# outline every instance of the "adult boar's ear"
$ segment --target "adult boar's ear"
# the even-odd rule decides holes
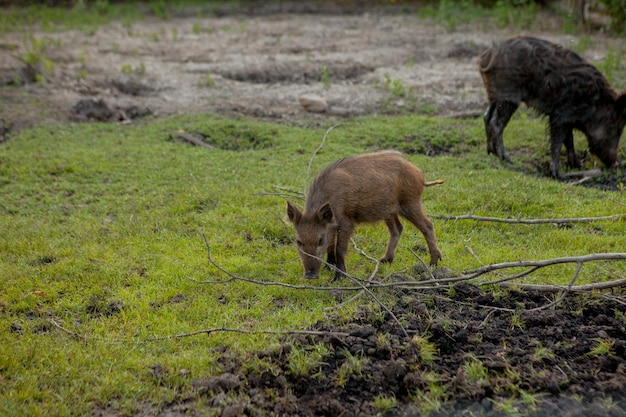
[[[293,204],[289,201],[287,201],[287,214],[290,221],[295,225],[296,225],[300,222],[302,215],[301,211]]]
[[[617,99],[615,103],[615,108],[616,116],[621,119],[621,120],[626,121],[626,93],[622,93]]]
[[[326,203],[319,209],[317,215],[319,220],[322,224],[326,224],[331,222],[333,218],[333,213],[329,203]]]

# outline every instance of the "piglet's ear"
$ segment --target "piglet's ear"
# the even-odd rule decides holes
[[[333,217],[333,213],[329,203],[325,203],[318,211],[318,217],[320,221],[321,222],[325,224],[329,223],[332,221]]]
[[[301,211],[293,204],[291,202],[287,201],[287,214],[290,221],[295,225],[296,225],[300,222],[302,215]]]
[[[617,117],[619,117],[623,120],[626,120],[626,93],[622,93],[617,99],[615,103],[615,109]]]

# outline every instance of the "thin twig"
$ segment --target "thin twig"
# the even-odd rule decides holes
[[[313,153],[309,161],[306,178],[305,184],[305,188],[306,188],[309,182],[313,161],[318,152],[322,149],[328,136],[331,131],[341,125],[337,124],[339,125],[334,125],[328,128],[328,129],[324,135],[320,144],[318,147]]]
[[[433,274],[431,270],[425,262],[413,249],[409,248],[409,250],[414,257],[418,259],[421,263],[422,265],[428,273],[432,281],[437,281]]]
[[[88,337],[84,335],[81,335],[66,328],[57,323],[55,319],[51,318],[50,321],[54,326],[63,331],[75,337],[84,341],[85,343],[88,339]]]
[[[484,319],[478,327],[478,329],[482,329],[486,324],[491,315],[497,311],[496,309],[491,309],[485,317]]]
[[[362,284],[359,279],[356,283],[360,285],[365,292],[378,304],[385,310],[398,325],[402,331],[405,337],[409,338],[409,335],[407,331],[392,311],[383,303],[379,300],[367,286]]]
[[[626,279],[618,279],[618,280],[573,286],[567,291],[574,292],[588,292],[600,290],[604,290],[619,287],[626,286]],[[529,291],[544,292],[559,292],[565,289],[563,286],[555,285],[524,284],[523,284],[516,284],[515,287]],[[507,288],[512,287],[512,284],[501,284],[502,287]]]
[[[581,256],[566,257],[537,261],[520,261],[495,264],[485,266],[471,270],[465,271],[465,276],[469,279],[475,278],[481,275],[501,269],[524,267],[536,267],[541,268],[547,266],[568,263],[586,262],[604,260],[626,260],[626,253],[600,253]]]
[[[363,283],[361,279],[348,275],[343,272],[344,276],[351,280],[361,287],[363,291],[369,295],[377,304],[386,311],[397,324],[403,332],[404,336],[408,338],[409,336],[407,331],[392,311],[368,288],[373,278],[376,274],[378,270],[380,263],[378,260],[375,260],[375,266],[374,271],[367,282]],[[360,253],[368,258],[374,260],[358,248],[357,249]],[[354,239],[353,242],[354,245]]]
[[[563,178],[574,178],[583,177],[583,179],[590,179],[594,177],[597,177],[602,175],[602,170],[600,169],[594,169],[590,170],[574,171],[570,172],[561,174]]]
[[[295,289],[307,289],[321,291],[336,291],[340,290],[347,291],[361,290],[362,286],[354,287],[320,286],[304,285],[295,285],[274,281],[261,281],[239,276],[230,272],[222,267],[212,259],[210,252],[210,247],[206,235],[202,234],[207,250],[207,261],[221,272],[230,277],[229,279],[223,280],[198,280],[193,278],[187,277],[188,280],[202,284],[226,284],[235,281],[241,281],[263,286],[277,286]],[[327,263],[321,259],[312,255],[308,255],[320,260],[335,272],[339,270],[333,265]],[[357,281],[361,280],[360,278],[344,273],[347,277]]]
[[[155,341],[168,340],[178,338],[182,338],[191,337],[203,334],[209,336],[213,333],[222,332],[226,332],[244,334],[261,334],[284,335],[299,335],[322,336],[328,335],[345,337],[350,335],[349,333],[341,332],[316,331],[298,330],[277,331],[275,330],[250,330],[231,328],[220,327],[218,328],[205,329],[191,332],[159,337],[147,338],[146,341]]]
[[[304,194],[301,192],[281,187],[277,186],[271,187],[280,191],[276,192],[263,192],[255,193],[255,195],[268,196],[277,196],[282,198],[286,200],[293,199],[304,200]]]
[[[354,239],[351,239],[355,250],[361,255],[374,262],[375,263],[375,267],[371,274],[366,282],[368,286],[371,285],[378,271],[380,265],[380,261],[370,256],[358,247]],[[364,290],[360,290],[360,291],[348,299],[337,305],[326,308],[323,310],[328,311],[340,308],[347,304],[351,303],[362,296],[365,292]]]
[[[484,286],[497,284],[505,288],[509,287],[506,281],[525,276],[536,270],[547,266],[568,263],[582,263],[600,260],[626,260],[626,253],[607,253],[605,254],[594,254],[577,257],[558,258],[540,261],[522,261],[488,265],[477,269],[466,271],[464,275],[458,277],[440,278],[417,282],[413,281],[381,282],[367,282],[367,288],[384,288],[388,287],[409,288],[416,290],[428,290],[437,285],[441,288],[445,288],[457,282],[470,281],[482,275],[506,268],[531,267],[529,270],[500,279],[481,283],[479,285]],[[273,281],[261,281],[239,276],[225,269],[213,260],[210,254],[210,247],[206,235],[202,234],[207,248],[207,256],[208,262],[230,278],[225,280],[198,280],[187,277],[191,281],[203,284],[226,284],[238,280],[264,286],[277,286],[295,289],[306,289],[320,291],[353,291],[362,290],[362,285],[349,287],[300,285],[295,285]],[[626,279],[621,279],[614,281],[574,286],[569,290],[573,292],[585,292],[612,288],[626,285]],[[524,289],[547,292],[563,291],[563,286],[551,285],[516,284],[516,286]],[[347,277],[355,281],[365,281],[359,278],[346,274]],[[330,269],[337,270],[334,265],[327,264]]]
[[[558,305],[566,296],[570,292],[572,287],[574,283],[578,277],[582,268],[583,263],[578,261],[576,270],[574,275],[567,288],[563,290],[557,299],[550,303],[546,305],[539,307],[527,310],[527,311],[531,312],[538,311],[550,308],[553,306]]]

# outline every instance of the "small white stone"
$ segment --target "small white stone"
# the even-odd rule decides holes
[[[318,113],[322,113],[327,111],[328,107],[326,101],[322,97],[315,94],[302,94],[299,98],[300,105],[309,112]]]

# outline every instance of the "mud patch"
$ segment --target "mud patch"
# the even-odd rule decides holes
[[[357,62],[337,63],[330,62],[326,64],[287,62],[271,62],[260,65],[247,65],[241,68],[225,70],[218,70],[217,73],[225,78],[238,81],[261,84],[284,83],[312,84],[321,80],[328,82],[333,82],[349,80],[354,80],[367,73],[372,71],[373,69]]]
[[[330,320],[316,323],[310,330],[321,334],[292,336],[275,350],[258,352],[239,359],[224,351],[221,359],[222,375],[193,380],[192,385],[198,396],[207,398],[207,407],[217,415],[230,415],[233,410],[248,415],[356,416],[361,415],[421,415],[448,416],[475,415],[492,416],[517,415],[550,416],[565,412],[570,416],[626,416],[626,305],[600,296],[569,295],[558,307],[542,309],[551,302],[544,293],[512,291],[495,294],[467,284],[458,284],[451,294],[435,291],[396,290],[393,295],[397,300],[390,313],[365,307],[351,321]]]
[[[119,300],[108,300],[101,296],[96,295],[92,295],[89,299],[85,307],[85,312],[93,318],[105,317],[109,317],[113,316],[122,312],[125,307],[123,302]]]
[[[128,121],[148,116],[153,113],[150,109],[132,105],[124,107],[120,106],[110,106],[102,99],[97,100],[91,99],[81,99],[72,107],[71,119],[75,121],[91,122],[96,121],[102,122],[117,121]]]
[[[127,80],[119,79],[114,79],[109,83],[120,92],[127,95],[134,96],[140,96],[147,95],[151,94],[155,92],[155,88],[146,83],[139,81],[131,79]]]
[[[193,132],[179,132],[169,135],[167,140],[171,141],[209,148],[215,148],[234,151],[255,150],[268,148],[273,146],[276,132],[272,131],[268,132],[260,130],[248,129],[244,127],[238,127],[234,125],[222,126],[224,127],[215,126],[211,131]]]

